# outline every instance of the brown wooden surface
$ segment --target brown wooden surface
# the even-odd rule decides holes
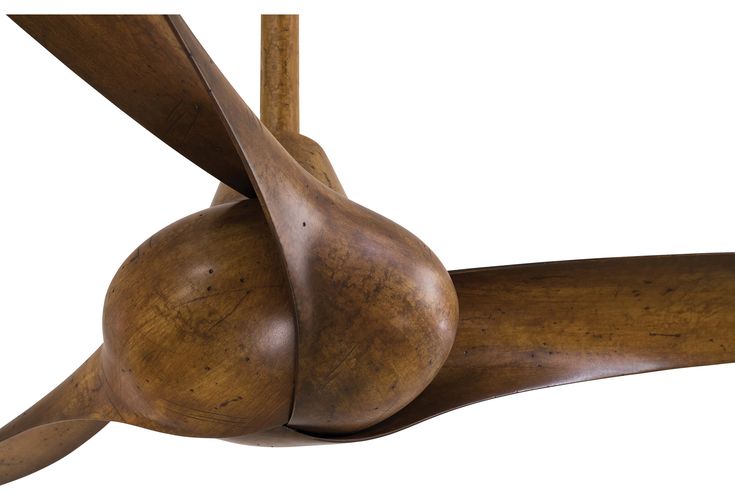
[[[450,272],[460,301],[460,323],[452,351],[436,378],[420,396],[400,412],[368,430],[343,437],[345,441],[367,439],[392,433],[436,415],[469,404],[522,391],[608,377],[667,369],[735,362],[735,253],[601,259],[533,264]]]
[[[331,164],[322,148],[312,139],[299,134],[299,24],[297,15],[264,15],[261,19],[260,106],[260,120],[274,135],[278,141],[295,160],[314,177],[331,189],[345,195],[344,190]],[[212,202],[213,205],[240,200],[245,197],[225,185],[220,184]]]
[[[319,144],[307,137],[299,134],[288,132],[275,133],[276,139],[299,164],[303,169],[327,187],[345,196],[344,190],[327,156]],[[241,194],[233,190],[224,184],[219,184],[212,202],[213,205],[246,199]]]
[[[276,139],[299,164],[302,168],[329,189],[342,195],[346,196],[344,189],[335,172],[326,154],[319,144],[313,140],[305,136],[286,131],[280,131],[275,134]]]
[[[290,125],[272,135],[235,92],[178,16],[93,17],[21,17],[16,20],[116,103],[128,103],[133,117],[157,92],[153,76],[188,89],[183,101],[203,113],[183,136],[196,153],[210,139],[232,147],[221,175],[247,176],[259,199],[220,203],[235,193],[222,192],[218,205],[185,218],[160,231],[137,248],[115,275],[105,300],[103,346],[63,384],[0,431],[0,482],[7,482],[41,468],[76,448],[112,419],[172,434],[221,438],[261,445],[288,445],[362,440],[385,435],[463,405],[525,390],[631,373],[735,361],[735,254],[645,257],[519,265],[448,273],[430,250],[404,228],[346,199],[322,149]],[[87,34],[108,34],[91,44],[106,54],[115,54],[129,70],[118,69],[95,54],[73,51]],[[133,79],[132,90],[142,90],[139,103],[120,82],[110,83],[112,77]],[[152,61],[162,65],[133,70],[130,61]],[[270,102],[293,99],[287,91]],[[154,120],[146,126],[156,133],[161,123]],[[230,163],[232,150],[239,156],[237,165]]]
[[[248,172],[280,250],[292,292],[298,328],[297,371],[291,426],[321,432],[349,432],[377,423],[409,403],[431,380],[449,352],[455,332],[457,312],[456,296],[447,272],[429,249],[405,229],[334,192],[308,175],[263,126],[214,65],[180,18],[173,17],[172,21],[222,113],[222,117],[247,163]]]
[[[164,16],[83,16],[13,15],[13,20],[68,67],[123,111],[167,144],[218,179],[247,196],[253,196],[254,192],[242,167],[242,163],[201,81]]]
[[[123,421],[163,432],[204,437],[232,437],[285,424],[290,414],[295,365],[295,327],[287,283],[278,256],[278,251],[256,199],[216,206],[187,217],[156,234],[134,251],[112,280],[105,302],[103,364],[113,399]]]
[[[344,190],[323,149],[314,141],[298,133],[299,128],[298,31],[298,16],[262,16],[261,47],[261,118],[287,152],[310,174],[329,188],[345,196]],[[316,440],[309,439],[305,440],[301,434],[285,426],[281,426],[268,430],[226,439],[243,444],[258,446],[293,446],[319,444]],[[220,183],[212,202],[213,206],[219,204],[242,199],[242,195]],[[285,114],[279,110],[289,110]]]
[[[282,131],[298,133],[300,117],[299,112],[299,17],[295,15],[262,15],[261,20],[261,54],[260,119],[267,128],[274,133]]]
[[[215,206],[220,204],[233,202],[236,201],[240,201],[248,199],[240,193],[234,190],[225,184],[223,183],[219,183],[212,201],[210,206]]]
[[[15,419],[0,429],[0,485],[34,472],[56,461],[80,446],[105,426],[109,420],[115,418],[115,411],[109,399],[109,393],[99,370],[100,354],[98,349],[79,369],[44,398]]]

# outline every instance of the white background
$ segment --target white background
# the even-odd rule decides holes
[[[253,108],[258,109],[259,13],[301,13],[302,132],[322,143],[350,197],[407,227],[431,246],[449,269],[560,259],[735,250],[733,179],[735,151],[735,8],[728,2],[623,1],[619,2],[528,1],[476,3],[254,2],[239,10],[224,2],[188,3],[126,1],[124,12],[181,12],[215,61]],[[262,449],[166,435],[113,423],[76,452],[49,468],[0,488],[1,498],[359,498],[733,498],[732,478],[735,365],[725,365],[619,378],[527,393],[461,409],[386,438],[358,444],[290,449]],[[0,212],[2,216],[0,255],[0,425],[24,410],[72,372],[101,342],[101,308],[106,287],[121,261],[145,238],[176,219],[207,206],[217,182],[149,134],[80,80],[7,19],[0,19],[2,57],[0,129]],[[67,3],[66,11],[121,12],[90,1]],[[8,1],[6,11],[27,11],[26,2]],[[59,10],[55,2],[35,2],[36,11]]]

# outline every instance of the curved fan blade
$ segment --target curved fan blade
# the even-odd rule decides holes
[[[96,16],[14,15],[10,18],[78,75],[123,111],[163,141],[200,167],[237,191],[249,197],[254,196],[254,192],[238,155],[200,77],[189,59],[189,55],[174,32],[166,16]]]
[[[451,341],[456,311],[454,291],[445,270],[428,248],[398,225],[354,203],[309,175],[264,127],[208,58],[180,18],[172,16],[171,20],[217,104],[234,141],[247,161],[248,173],[279,248],[290,287],[298,328],[298,367],[290,425],[313,432],[345,433],[367,427],[401,408],[408,393],[417,393],[428,384],[438,366],[428,355],[425,366],[420,356],[435,352],[443,359]],[[392,304],[393,295],[405,292],[400,313]],[[371,380],[363,375],[373,366],[385,367]],[[386,362],[386,354],[398,360],[398,350],[405,354],[400,363]],[[389,393],[396,380],[402,380],[403,390]],[[421,328],[435,319],[439,326],[433,331]],[[423,345],[418,349],[408,337],[414,334]],[[412,280],[418,280],[427,288],[419,293]],[[387,319],[396,317],[393,328],[386,327]],[[335,366],[335,357],[342,355],[341,361]],[[383,333],[382,343],[374,339]],[[384,348],[395,340],[390,350]]]
[[[288,153],[309,173],[316,179],[329,188],[341,194],[346,196],[345,192],[326,154],[319,144],[307,137],[296,133],[285,131],[275,132],[275,137]],[[212,206],[230,202],[242,200],[243,196],[225,185],[220,184],[212,201]]]
[[[324,437],[331,441],[353,441],[374,438],[394,432],[455,408],[496,397],[529,390],[588,380],[667,369],[735,362],[735,253],[602,259],[521,265],[451,272],[460,301],[460,325],[451,354],[435,379],[419,397],[398,413],[368,430],[342,437]],[[293,443],[302,444],[307,435],[291,433]]]
[[[32,473],[51,464],[75,450],[105,426],[115,415],[114,409],[107,398],[99,361],[100,351],[99,349],[67,379],[36,404],[0,430],[0,484],[4,484]]]

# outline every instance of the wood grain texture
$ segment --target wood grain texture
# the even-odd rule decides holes
[[[326,154],[319,144],[305,136],[289,132],[277,132],[274,137],[302,168],[320,182],[329,188],[341,194],[346,195],[344,190]],[[211,205],[213,205],[246,199],[243,195],[223,184],[219,184]]]
[[[460,302],[460,322],[454,345],[447,361],[427,389],[403,410],[370,429],[337,439],[345,441],[368,439],[392,433],[447,411],[470,404],[523,391],[615,376],[677,368],[735,362],[735,253],[600,259],[520,265],[451,272]],[[292,435],[292,445],[298,441],[298,436]]]
[[[261,19],[260,106],[260,121],[271,131],[278,141],[295,160],[309,173],[328,187],[344,195],[344,190],[331,164],[322,148],[312,139],[299,134],[300,122],[299,93],[299,24],[297,15],[264,15]],[[240,200],[243,196],[225,185],[219,185],[212,202],[213,205]]]
[[[109,420],[116,418],[116,412],[109,398],[109,394],[100,369],[100,351],[98,350],[75,372],[45,397],[18,417],[0,429],[0,484],[4,484],[34,472],[58,460],[80,446],[105,426]]]
[[[305,171],[328,188],[346,197],[344,189],[335,172],[326,154],[320,145],[316,142],[308,137],[298,134],[286,131],[279,131],[274,134],[277,140],[284,148],[298,163]]]
[[[257,200],[247,200],[203,210],[168,226],[141,244],[123,264],[112,281],[104,303],[104,345],[66,381],[27,411],[0,430],[0,483],[11,481],[35,471],[70,453],[102,428],[109,421],[122,422],[159,431],[188,436],[233,438],[287,424],[290,414],[295,373],[295,322],[286,280],[275,244]]]
[[[263,16],[261,39],[261,118],[286,150],[308,173],[331,189],[345,196],[344,190],[325,152],[315,141],[298,133],[299,126],[298,33],[298,16]],[[312,439],[306,439],[297,431],[283,426],[263,431],[227,439],[237,443],[258,446],[294,446],[320,444]],[[211,205],[243,199],[242,195],[220,183]],[[286,108],[291,119],[277,119],[281,115],[279,108]],[[282,82],[286,82],[287,92],[282,90]],[[290,19],[279,19],[285,17]]]
[[[173,434],[220,438],[256,445],[292,445],[355,441],[382,436],[467,404],[531,389],[641,372],[735,361],[735,254],[642,257],[519,265],[448,273],[430,249],[402,227],[348,200],[322,148],[298,132],[298,65],[293,66],[295,19],[264,19],[264,60],[280,61],[265,68],[265,126],[241,100],[179,16],[19,16],[15,20],[71,68],[153,132],[243,193],[259,197],[245,200],[237,191],[221,187],[211,207],[168,226],[140,245],[120,267],[105,298],[103,346],[64,383],[0,431],[0,484],[30,473],[66,455],[112,420]]]
[[[296,328],[286,279],[281,266],[277,249],[257,200],[247,200],[210,208],[185,218],[161,231],[139,246],[121,267],[111,283],[105,301],[103,363],[112,398],[124,422],[168,433],[204,437],[233,437],[285,424],[289,420],[295,373]]]
[[[457,316],[456,296],[448,274],[434,254],[414,236],[396,224],[350,201],[309,176],[267,130],[232,88],[209,58],[180,18],[172,17],[171,21],[190,53],[222,115],[223,120],[247,164],[248,172],[281,253],[292,294],[298,329],[298,357],[293,409],[288,425],[312,431],[342,433],[365,428],[380,421],[408,404],[432,379],[448,354],[455,332]]]
[[[215,206],[221,204],[244,200],[249,198],[234,190],[225,184],[223,183],[219,183],[212,201],[210,206]]]
[[[261,56],[260,119],[267,128],[273,132],[285,131],[298,134],[300,126],[299,103],[299,17],[295,15],[262,15],[261,20]]]
[[[254,194],[239,157],[198,75],[165,16],[97,16],[15,15],[9,17],[69,68],[124,112],[181,154],[235,190],[251,198]]]

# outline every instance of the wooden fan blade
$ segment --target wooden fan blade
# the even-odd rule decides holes
[[[284,148],[303,168],[307,172],[327,187],[345,196],[345,192],[326,154],[319,144],[310,138],[299,134],[287,131],[277,131],[274,136]],[[225,185],[220,184],[212,201],[212,206],[230,202],[242,200],[243,196]]]
[[[457,319],[456,296],[447,272],[433,253],[418,239],[396,224],[354,203],[309,175],[267,130],[211,62],[182,19],[171,15],[171,22],[190,53],[247,165],[247,170],[280,251],[290,286],[298,326],[297,373],[290,425],[312,432],[344,433],[369,427],[402,408],[426,387],[449,352]]]
[[[397,414],[366,431],[348,437],[344,440],[361,440],[388,434],[461,406],[523,391],[615,376],[667,369],[735,362],[735,253],[600,259],[532,264],[451,272],[460,302],[460,324],[452,351],[437,377],[419,397]]]
[[[4,484],[32,473],[51,464],[75,450],[100,430],[115,417],[115,412],[107,397],[100,366],[100,350],[99,349],[67,379],[46,396],[28,410],[0,429],[0,484]]]
[[[238,155],[200,77],[189,59],[187,52],[174,32],[166,16],[120,16],[98,15],[71,16],[63,15],[14,15],[10,18],[78,75],[123,111],[167,144],[212,175],[242,194],[251,197],[254,192]]]

